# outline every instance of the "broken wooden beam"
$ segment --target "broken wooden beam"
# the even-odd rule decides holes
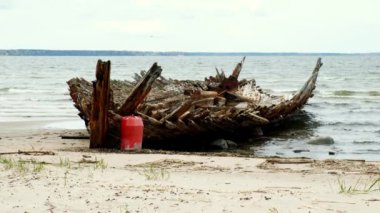
[[[110,88],[110,74],[111,62],[109,61],[105,62],[98,60],[96,68],[96,81],[93,82],[92,106],[90,118],[90,148],[98,148],[106,146],[106,139],[108,128],[108,115]]]
[[[242,69],[243,64],[245,60],[245,56],[244,56],[241,62],[237,64],[234,70],[233,71],[231,76],[230,77],[230,78],[233,77],[237,80],[239,77],[240,73]]]
[[[232,73],[229,77],[224,79],[219,86],[219,88],[223,91],[233,91],[237,90],[240,84],[239,83],[238,79],[243,66],[244,60],[245,62],[245,57],[243,57],[242,61],[237,64]]]
[[[149,93],[155,80],[159,77],[162,71],[162,68],[155,63],[153,65],[146,74],[140,81],[133,89],[126,100],[123,105],[119,108],[118,113],[119,114],[123,116],[128,115],[134,114],[137,108],[144,100]]]

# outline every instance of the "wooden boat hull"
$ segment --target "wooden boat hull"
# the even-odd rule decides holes
[[[141,116],[144,123],[144,141],[158,141],[187,139],[212,138],[219,138],[226,134],[233,135],[237,132],[256,132],[256,128],[275,122],[297,111],[312,97],[319,71],[322,65],[321,59],[318,59],[316,66],[311,75],[302,88],[290,98],[283,96],[274,96],[264,93],[261,88],[256,85],[254,80],[248,81],[244,79],[239,82],[238,78],[244,62],[244,57],[227,79],[223,71],[217,70],[217,75],[208,77],[203,81],[191,81],[187,80],[181,81],[163,78],[160,74],[162,70],[156,63],[147,73],[142,71],[139,75],[135,73],[135,82],[111,80],[109,86],[110,92],[107,100],[106,131],[104,141],[99,147],[114,147],[118,146],[120,134],[120,120],[122,116],[133,114]],[[91,83],[81,78],[74,78],[68,81],[70,93],[75,106],[79,111],[79,116],[83,119],[91,134],[91,123],[96,93],[96,85],[101,79]]]

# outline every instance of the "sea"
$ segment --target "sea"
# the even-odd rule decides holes
[[[263,137],[248,138],[244,146],[246,150],[250,151],[257,156],[308,157],[319,159],[351,159],[380,160],[380,55],[322,55],[323,66],[320,71],[314,96],[302,110],[269,128],[265,128]],[[232,72],[233,68],[243,58],[239,56],[115,56],[111,57],[101,56],[0,56],[0,123],[41,121],[36,128],[53,129],[85,129],[84,124],[77,115],[78,111],[74,107],[69,95],[66,82],[72,77],[82,77],[89,80],[94,80],[96,63],[98,59],[111,60],[111,79],[131,80],[134,73],[148,69],[156,61],[163,69],[162,75],[167,78],[180,79],[202,80],[206,77],[215,74],[215,67],[222,69],[228,74]],[[245,61],[240,78],[252,79],[267,92],[276,95],[291,95],[301,88],[312,72],[319,56],[313,55],[297,55],[295,56],[248,56]],[[309,144],[310,140],[320,137],[330,137],[334,140],[334,144],[317,145]]]

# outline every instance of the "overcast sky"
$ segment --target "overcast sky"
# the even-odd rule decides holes
[[[136,50],[159,51],[199,51],[206,52],[211,51],[234,52],[242,51],[261,52],[380,52],[380,0],[375,0],[0,0],[0,49],[54,49],[99,50]]]

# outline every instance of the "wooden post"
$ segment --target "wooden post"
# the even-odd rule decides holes
[[[93,83],[92,106],[90,118],[90,148],[98,148],[106,146],[106,138],[108,130],[108,114],[110,90],[110,74],[111,62],[109,61],[105,62],[98,60],[96,68],[96,79]]]

